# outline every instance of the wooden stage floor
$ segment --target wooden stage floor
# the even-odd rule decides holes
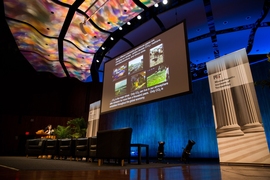
[[[129,165],[119,168],[108,168],[110,165],[103,168],[91,168],[91,165],[87,164],[89,162],[80,162],[90,166],[88,170],[82,167],[82,170],[74,168],[69,168],[69,164],[81,163],[67,160],[47,160],[51,162],[64,162],[66,167],[61,169],[40,169],[42,168],[35,169],[35,164],[31,169],[23,168],[19,169],[6,165],[0,161],[0,179],[3,180],[71,180],[121,180],[195,180],[229,180],[233,179],[236,180],[240,179],[251,180],[270,180],[270,166],[246,165],[222,165],[218,163],[206,163],[208,162],[200,163],[191,162],[188,164],[180,164],[182,163],[160,166],[150,161],[149,165],[144,164],[131,166]],[[33,160],[33,162],[46,162],[48,161],[40,159],[42,160]],[[29,167],[29,161],[24,163],[28,163]],[[20,160],[24,161],[24,159]]]

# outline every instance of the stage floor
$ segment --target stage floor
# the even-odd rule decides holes
[[[58,180],[78,180],[82,179],[93,180],[162,180],[179,180],[183,179],[194,180],[228,180],[234,179],[236,180],[240,179],[251,180],[266,180],[270,179],[270,166],[242,165],[220,165],[219,163],[210,161],[208,162],[196,162],[192,161],[188,164],[184,164],[177,161],[163,162],[156,162],[150,161],[150,164],[143,163],[139,165],[135,163],[128,164],[126,163],[124,167],[118,165],[106,163],[99,168],[95,162],[93,162],[62,160],[42,159],[38,159],[34,157],[27,158],[25,157],[0,157],[0,179],[5,180]]]

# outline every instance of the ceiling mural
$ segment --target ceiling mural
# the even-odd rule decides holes
[[[102,81],[104,63],[143,42],[185,20],[187,25],[187,35],[189,50],[191,75],[193,80],[203,77],[207,75],[205,63],[221,56],[245,47],[250,57],[256,56],[256,60],[266,59],[266,54],[270,53],[270,29],[270,16],[269,12],[270,4],[269,0],[196,0],[170,0],[166,3],[160,0],[26,0],[3,0],[6,20],[10,30],[21,53],[37,72],[49,72],[60,78],[67,77],[75,78],[83,82]],[[143,18],[140,20],[136,19],[139,14]]]
[[[91,67],[95,54],[112,33],[142,12],[144,10],[131,0],[64,0],[60,1],[54,0],[4,0],[5,15],[8,24],[20,51],[33,67],[37,71],[43,71],[52,73],[58,77],[73,77],[78,79],[83,82],[91,82]],[[160,1],[152,0],[148,1],[142,0],[141,3],[147,7],[152,6]]]

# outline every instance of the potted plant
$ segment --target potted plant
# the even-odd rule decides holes
[[[68,121],[67,124],[70,128],[71,132],[71,137],[76,138],[85,137],[86,135],[86,130],[87,126],[85,121],[84,118],[80,117],[82,118],[76,118]]]
[[[56,134],[57,139],[60,139],[71,138],[71,130],[70,126],[64,126],[58,125],[56,129],[54,131],[55,136]]]

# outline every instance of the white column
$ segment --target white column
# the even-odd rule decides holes
[[[216,129],[217,137],[241,136],[245,134],[241,131],[240,125],[239,127],[237,120],[233,101],[231,91],[230,89],[226,89],[218,92],[211,93],[212,100],[216,123]]]

